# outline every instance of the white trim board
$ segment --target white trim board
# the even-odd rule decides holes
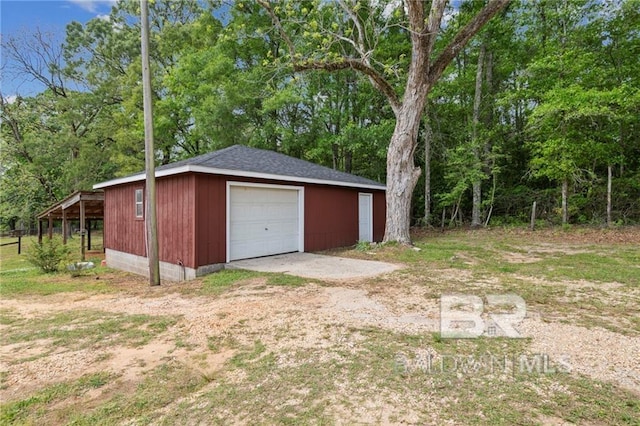
[[[377,185],[362,184],[330,180],[291,176],[271,174],[238,170],[212,168],[194,165],[187,165],[168,169],[156,171],[155,178],[191,172],[252,178],[256,178],[282,181],[330,185],[357,188],[382,190],[386,190],[386,186],[381,184]],[[99,183],[94,185],[92,189],[100,189],[112,186],[135,182],[145,180],[145,173],[138,174]]]

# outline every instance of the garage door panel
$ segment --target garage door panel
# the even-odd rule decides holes
[[[245,223],[241,225],[235,225],[231,227],[231,235],[233,236],[232,241],[249,241],[255,239],[255,237],[260,231],[262,227],[261,224],[249,224]]]
[[[300,249],[300,224],[298,200],[298,190],[266,187],[245,187],[232,185],[229,189],[229,259],[232,260],[297,251]]]
[[[297,203],[291,203],[274,205],[266,203],[254,204],[236,204],[232,206],[230,213],[234,219],[243,221],[245,220],[249,221],[258,218],[265,217],[268,219],[276,217],[283,219],[293,220],[297,220],[298,216],[297,209]]]
[[[260,236],[263,236],[267,240],[269,235],[275,238],[289,237],[298,236],[298,232],[291,231],[298,228],[298,223],[296,219],[292,221],[284,221],[267,223],[263,221],[257,222],[244,222],[240,224],[234,224],[231,228],[232,240],[255,239],[261,239]]]
[[[265,188],[233,186],[232,190],[234,194],[234,202],[239,203],[247,203],[251,204],[256,203],[273,203],[284,202],[297,204],[297,190],[292,189]]]
[[[231,251],[231,260],[243,258],[259,257],[261,252],[265,250],[266,248],[265,244],[263,244],[252,242],[236,242]]]

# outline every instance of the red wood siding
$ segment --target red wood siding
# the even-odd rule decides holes
[[[194,218],[195,204],[195,177],[191,174],[180,174],[157,179],[157,209],[159,254],[160,260],[174,264],[181,264],[192,268],[196,268],[195,243],[195,222]]]
[[[196,226],[195,230],[196,246],[196,267],[206,265],[226,262],[226,178],[218,175],[200,174],[195,174],[195,220]]]
[[[382,241],[384,230],[386,206],[385,195],[383,191],[306,184],[305,189],[305,251],[318,251],[332,248],[349,246],[357,243],[359,236],[358,213],[358,193],[373,193],[373,234],[374,241]]]
[[[386,219],[386,199],[384,191],[373,191],[373,239],[375,242],[379,242],[383,240],[384,236]]]
[[[358,189],[312,185],[307,185],[305,189],[305,251],[316,251],[356,244],[359,235],[358,224]]]
[[[144,220],[136,219],[135,214],[135,189],[144,189],[144,182],[134,183],[111,187],[105,189],[104,213],[104,224],[105,228],[104,243],[104,247],[115,250],[142,256],[146,256]]]
[[[194,176],[184,174],[157,179],[157,206],[159,253],[160,260],[176,264],[181,260],[185,266],[195,267],[194,221],[193,217],[194,201]],[[144,189],[143,181],[109,188],[105,189],[105,248],[142,256],[146,256],[145,237],[145,221],[135,217],[135,189]]]
[[[187,173],[157,179],[157,205],[160,260],[175,264],[179,261],[190,268],[226,262],[226,181],[260,183],[293,186],[304,186],[305,251],[316,251],[352,245],[358,241],[358,192],[373,193],[373,236],[375,241],[381,241],[384,233],[385,213],[385,195],[383,191],[257,179],[194,173]],[[145,236],[144,221],[135,218],[135,188],[144,188],[144,182],[139,182],[105,188],[105,247],[128,253],[145,256]]]

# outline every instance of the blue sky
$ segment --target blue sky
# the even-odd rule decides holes
[[[37,27],[44,31],[56,34],[63,40],[65,29],[67,24],[73,21],[84,23],[100,15],[108,15],[115,0],[0,0],[0,32],[3,38],[7,36],[16,35],[22,32],[31,30]],[[42,86],[35,83],[21,81],[17,78],[12,78],[5,74],[3,69],[1,85],[3,96],[9,97],[19,93],[23,95],[31,95],[42,91]],[[5,56],[1,51],[3,67],[5,64]]]

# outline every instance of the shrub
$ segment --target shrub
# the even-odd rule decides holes
[[[42,243],[34,243],[26,254],[27,260],[42,271],[46,273],[58,272],[61,263],[69,257],[69,248],[61,242],[60,238],[54,238],[50,239],[46,238]]]

